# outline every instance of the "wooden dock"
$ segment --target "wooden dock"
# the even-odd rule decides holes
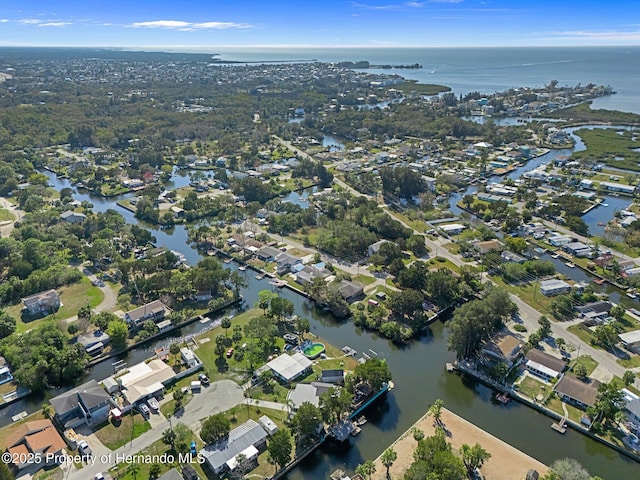
[[[553,423],[551,426],[552,429],[562,434],[564,434],[565,433],[567,429],[566,424],[567,417],[563,417],[558,423]]]

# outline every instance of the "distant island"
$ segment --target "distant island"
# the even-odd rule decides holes
[[[365,60],[360,61],[356,62],[347,61],[338,63],[338,66],[351,69],[366,69],[370,68],[379,69],[419,69],[424,67],[417,63],[409,65],[401,65],[379,64],[380,65],[372,64]]]

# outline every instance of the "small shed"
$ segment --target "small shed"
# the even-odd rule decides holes
[[[269,436],[273,436],[277,431],[278,427],[268,416],[264,415],[258,419],[258,422],[261,427],[266,431]]]
[[[202,386],[200,381],[192,381],[191,384],[191,391],[194,392],[200,392]]]

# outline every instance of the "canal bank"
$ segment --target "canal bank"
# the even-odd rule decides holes
[[[308,457],[286,477],[293,480],[325,480],[336,467],[351,471],[360,463],[376,457],[404,431],[423,415],[436,398],[442,399],[448,409],[482,429],[547,464],[559,458],[569,457],[577,459],[593,474],[607,479],[634,478],[637,473],[638,464],[589,438],[570,430],[562,437],[549,428],[549,419],[528,407],[512,402],[505,407],[495,405],[492,401],[492,390],[473,380],[446,373],[442,365],[455,357],[446,347],[446,331],[441,323],[437,322],[430,326],[430,332],[406,346],[399,347],[373,333],[355,328],[351,322],[337,323],[332,317],[310,305],[308,300],[287,289],[279,289],[280,295],[294,302],[295,313],[309,319],[311,324],[311,332],[337,346],[349,345],[361,353],[373,350],[386,360],[393,374],[397,388],[387,394],[387,401],[371,406],[367,413],[366,433],[351,440],[339,449],[325,444]],[[128,222],[148,228],[157,238],[156,244],[185,254],[189,262],[195,264],[202,257],[189,243],[183,225],[169,230],[162,230],[138,222],[131,213],[117,207],[114,200],[107,201],[81,193],[74,193],[74,200],[93,202],[95,211],[118,210]],[[258,301],[258,291],[271,288],[267,279],[256,280],[254,273],[240,272],[248,285],[240,290],[247,307]],[[9,416],[24,410],[31,411],[39,410],[46,399],[31,397],[27,406],[24,399],[0,412],[0,422],[6,422],[5,414]],[[137,363],[153,355],[154,345],[150,344],[118,357],[130,364]],[[93,367],[88,377],[103,378],[113,373],[111,362],[107,361]],[[205,328],[198,321],[191,325],[180,329],[175,335],[189,335]],[[51,175],[50,180],[57,190],[71,185]],[[53,390],[48,395],[58,395],[61,390]],[[237,269],[237,265],[229,264],[225,268]]]
[[[481,474],[490,480],[506,480],[523,479],[528,471],[533,469],[543,476],[548,470],[546,465],[474,425],[463,418],[446,409],[442,409],[441,421],[447,433],[447,440],[455,450],[459,450],[463,444],[472,445],[479,443],[491,456],[480,469]],[[397,458],[389,470],[390,478],[402,478],[405,471],[414,460],[413,456],[417,443],[413,436],[414,429],[420,430],[427,436],[432,436],[436,434],[433,418],[425,414],[389,446],[396,452]],[[374,480],[386,480],[386,468],[382,463],[380,456],[374,462],[377,472],[370,478]]]

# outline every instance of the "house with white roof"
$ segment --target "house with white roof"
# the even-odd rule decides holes
[[[312,363],[305,355],[299,352],[292,355],[284,353],[267,363],[266,366],[271,369],[276,378],[285,383],[289,383],[311,371]]]

